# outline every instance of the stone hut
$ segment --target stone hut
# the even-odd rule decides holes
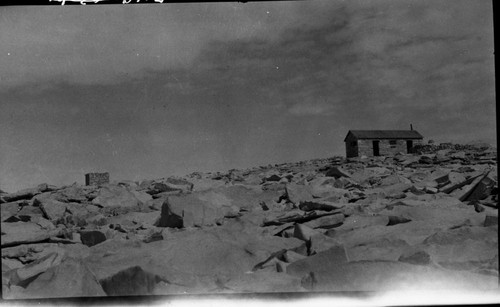
[[[101,185],[109,183],[109,173],[107,172],[103,173],[89,173],[85,174],[85,184],[86,186],[93,185]]]
[[[399,152],[406,153],[412,153],[414,145],[422,144],[423,136],[415,130],[349,130],[344,140],[346,149],[346,157],[371,156],[384,156],[393,155]]]

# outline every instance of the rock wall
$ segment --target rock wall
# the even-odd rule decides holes
[[[85,175],[85,185],[89,186],[90,185],[101,185],[109,183],[109,173],[107,172],[103,173],[89,173]]]
[[[415,153],[421,154],[426,153],[434,153],[441,150],[445,150],[468,151],[484,151],[490,149],[491,145],[487,144],[469,145],[465,144],[441,143],[439,145],[435,144],[427,144],[419,143],[415,148]]]
[[[386,140],[382,139],[380,140],[358,140],[358,155],[360,156],[364,155],[369,157],[374,156],[373,147],[373,141],[379,141],[379,156],[389,156],[394,155],[398,153],[407,153],[407,140]],[[412,140],[414,146],[422,143],[422,140]]]
[[[348,158],[353,157],[357,157],[358,155],[358,142],[350,133],[345,141],[346,153],[346,157]]]

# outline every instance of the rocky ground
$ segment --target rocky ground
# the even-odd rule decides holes
[[[140,182],[121,181],[99,187],[77,185],[58,187],[44,184],[14,193],[1,193],[2,290],[5,298],[75,297],[159,294],[330,291],[381,291],[399,289],[496,289],[498,284],[498,198],[496,150],[471,146],[421,147],[418,154],[387,157],[345,159],[340,157],[274,165],[219,173],[195,173],[182,177],[172,177]]]

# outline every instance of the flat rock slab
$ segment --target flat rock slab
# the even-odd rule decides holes
[[[248,210],[252,210],[256,208],[260,208],[260,202],[270,203],[274,202],[278,200],[281,194],[279,191],[266,190],[262,190],[259,186],[255,186],[238,184],[236,185],[221,187],[212,190],[223,195],[231,201],[231,205]]]
[[[59,265],[64,257],[64,252],[56,253],[58,252],[53,252],[27,265],[9,272],[10,278],[9,283],[15,285],[26,287],[31,279],[53,267]]]
[[[331,248],[334,247],[341,245],[339,241],[334,238],[325,235],[321,233],[318,234],[311,236],[310,240],[310,244],[309,253],[312,254],[322,252]]]
[[[271,235],[275,235],[285,228],[285,226],[279,226],[261,227],[261,226],[267,215],[267,211],[253,211],[251,212],[247,212],[241,216],[234,218],[228,219],[224,221],[223,228],[232,231],[236,233],[244,233],[258,235],[268,233]],[[287,226],[293,225],[291,223]]]
[[[26,244],[3,248],[2,249],[2,257],[17,259],[24,263],[28,263],[42,258],[43,257],[52,253],[63,254],[67,255],[68,257],[79,258],[83,258],[89,255],[89,248],[82,244],[69,244],[47,243],[34,243],[32,244]]]
[[[311,272],[315,272],[325,270],[329,270],[333,267],[337,266],[348,261],[344,248],[340,246],[337,246],[303,259],[298,260],[287,266],[286,271],[287,274],[301,278],[307,275]]]
[[[17,269],[23,267],[24,265],[21,261],[14,259],[7,258],[3,258],[1,259],[2,269],[2,273],[15,269]]]
[[[383,178],[380,182],[380,186],[391,186],[397,184],[403,183],[404,184],[409,184],[412,182],[409,179],[402,176],[395,174],[393,174]]]
[[[444,229],[432,235],[425,239],[424,244],[437,245],[443,245],[461,243],[467,240],[483,241],[488,242],[494,243],[498,242],[498,235],[496,227],[488,227],[466,226],[450,229]]]
[[[43,241],[51,237],[59,234],[61,232],[58,230],[49,230],[45,229],[38,224],[31,222],[15,222],[13,223],[2,223],[1,226],[2,235],[1,236],[1,246],[4,247],[23,244]]]
[[[322,270],[317,270],[313,271],[312,281],[307,279],[302,285],[313,291],[391,291],[411,289],[411,290],[424,289],[431,290],[442,289],[485,290],[497,289],[498,285],[498,277],[463,272],[448,271],[429,266],[413,265],[399,262],[385,261],[360,261],[334,265]]]
[[[279,292],[302,292],[306,290],[301,285],[301,279],[287,274],[274,272],[258,271],[254,273],[244,274],[230,280],[224,284],[224,289],[218,293],[256,293]]]
[[[344,220],[342,225],[334,229],[338,231],[338,232],[347,231],[355,229],[378,225],[381,226],[386,226],[389,222],[389,217],[381,215],[377,216],[369,215],[363,215],[353,214],[348,217]]]
[[[498,257],[498,244],[481,241],[467,240],[461,243],[452,245],[431,246],[427,246],[424,248],[425,252],[429,254],[433,262],[447,269],[456,270],[466,270],[471,271],[479,269],[494,269],[498,271],[498,261],[496,261],[496,265],[492,266],[491,265],[492,260]]]
[[[392,239],[384,238],[377,241],[350,247],[346,247],[346,252],[347,256],[350,261],[374,260],[397,261],[401,255],[411,249],[411,247],[406,241],[399,239]]]
[[[368,167],[351,173],[351,174],[350,178],[357,182],[361,184],[369,181],[370,178],[375,177],[379,177],[386,174],[390,174],[391,172],[388,168],[382,167]]]
[[[157,225],[160,227],[172,227],[177,228],[199,226],[204,226],[215,225],[218,220],[230,215],[236,216],[239,210],[236,206],[233,206],[231,200],[226,197],[222,194],[211,191],[195,193],[183,196],[169,196],[162,206],[161,217]]]
[[[411,193],[407,193],[405,198],[401,200],[391,203],[391,205],[399,203],[405,206],[414,206],[431,207],[443,209],[448,208],[453,209],[458,208],[463,209],[469,207],[458,199],[449,195],[441,193],[437,194],[423,194],[419,195]]]
[[[233,244],[242,248],[248,253],[259,258],[259,262],[263,261],[272,254],[283,249],[290,250],[295,250],[305,246],[304,242],[295,238],[284,238],[275,236],[238,233],[221,227],[215,227],[204,231],[215,236],[221,241]]]
[[[77,185],[73,185],[68,187],[61,189],[55,192],[51,193],[50,198],[63,202],[79,202],[77,203],[85,202],[92,198],[91,194],[95,191],[93,187],[85,187]]]
[[[328,201],[324,201],[320,199],[315,199],[317,200],[305,201],[300,201],[299,204],[299,208],[304,211],[311,211],[316,210],[327,211],[331,211],[343,208],[346,204],[340,203],[336,203]]]
[[[142,271],[156,275],[161,280],[167,283],[180,285],[191,288],[203,288],[208,291],[209,287],[215,287],[216,278],[230,278],[248,272],[258,263],[263,261],[273,253],[283,248],[293,248],[304,244],[300,240],[275,237],[257,237],[215,229],[211,231],[181,231],[171,235],[165,240],[152,242],[147,244],[131,241],[119,241],[109,240],[91,248],[92,253],[86,260],[89,266],[99,280],[107,280],[121,272],[136,266],[140,267]]]
[[[23,216],[24,217],[28,217],[31,221],[36,220],[36,219],[45,217],[43,212],[42,211],[39,207],[31,206],[23,206],[16,216],[19,217]]]
[[[336,226],[338,226],[343,223],[345,218],[343,214],[339,213],[339,214],[330,215],[321,217],[304,223],[302,224],[311,228],[318,228],[327,229],[332,228]]]
[[[8,203],[4,203],[0,204],[0,212],[1,222],[3,222],[9,218],[14,215],[16,215],[20,208],[19,202],[10,202]]]
[[[2,257],[15,258],[19,259],[24,262],[33,261],[40,257],[37,254],[44,252],[47,253],[51,253],[57,249],[57,244],[53,243],[35,243],[31,244],[25,244],[2,248]]]
[[[180,186],[166,182],[157,182],[153,181],[149,180],[151,181],[146,181],[141,183],[141,187],[146,189],[146,193],[153,195],[166,192],[178,191],[180,192],[189,190],[189,187],[187,187],[183,185]]]
[[[406,191],[410,189],[411,187],[411,185],[407,183],[396,183],[396,184],[385,186],[381,188],[379,188],[379,190],[389,197],[397,195]]]
[[[145,204],[153,199],[150,195],[144,192],[140,191],[131,190],[130,192],[131,192],[140,203]]]
[[[311,237],[318,234],[322,235],[323,234],[305,225],[301,224],[295,224],[294,229],[293,236],[298,239],[305,241],[307,241],[311,240]]]
[[[38,200],[38,199],[34,201],[34,205],[35,205],[39,206],[42,211],[43,212],[45,217],[49,219],[54,221],[58,219],[63,217],[65,212],[66,212],[66,203],[61,202],[57,200],[49,198],[45,198]]]
[[[313,200],[312,194],[312,190],[310,186],[300,185],[295,183],[291,183],[286,185],[285,190],[285,196],[287,200],[297,205],[302,201],[309,201]]]
[[[160,213],[156,211],[151,212],[130,212],[125,214],[112,217],[106,219],[107,223],[114,224],[126,224],[131,222],[136,224],[138,227],[142,226],[146,228],[150,227],[155,225],[160,217]]]
[[[349,190],[337,188],[335,186],[335,181],[331,178],[325,177],[323,178],[319,178],[314,180],[309,183],[311,193],[314,198],[323,198],[324,200],[341,203],[347,203],[347,200],[352,196]]]
[[[463,224],[467,222],[473,225],[483,225],[486,213],[477,213],[472,206],[464,208],[438,208],[434,206],[422,205],[424,206],[416,206],[412,207],[404,206],[396,206],[392,208],[392,210],[385,209],[379,212],[380,215],[396,216],[397,217],[407,219],[413,221],[433,221],[441,225],[445,225],[454,226]]]
[[[96,197],[92,201],[93,204],[98,205],[104,207],[118,207],[133,208],[138,206],[140,202],[131,191],[124,187],[118,186],[114,186],[111,185],[100,188]]]
[[[31,282],[23,292],[15,298],[19,299],[30,298],[50,298],[73,297],[81,297],[106,296],[106,294],[93,274],[81,260],[66,257],[60,265],[50,268]]]
[[[378,225],[355,229],[350,231],[340,233],[334,232],[333,237],[345,246],[355,246],[363,244],[368,244],[385,238],[392,239],[401,239],[412,245],[422,243],[425,239],[433,234],[449,227],[450,225],[437,223],[434,221],[411,221],[411,222],[389,226],[384,226]]]
[[[4,194],[2,195],[2,199],[6,202],[11,202],[24,199],[30,199],[34,196],[41,193],[40,189],[38,188],[27,188],[29,189],[24,189],[17,192],[8,194]]]
[[[498,235],[497,230],[492,227],[483,227],[466,226],[458,228],[443,230],[432,235],[425,239],[417,248],[429,254],[433,262],[450,269],[467,270],[479,269],[489,265],[490,261],[494,258],[498,256]]]

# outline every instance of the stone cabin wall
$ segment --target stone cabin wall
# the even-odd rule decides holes
[[[357,140],[357,142],[355,138],[348,137],[346,140],[346,157],[353,157],[365,155],[366,156],[373,156],[373,141],[379,141],[379,156],[389,156],[397,154],[398,152],[407,153],[407,139],[398,139],[394,140],[384,139],[373,140],[375,139],[363,140]],[[414,146],[418,144],[422,144],[422,139],[414,139],[410,141],[412,141]]]
[[[101,185],[109,183],[109,173],[107,172],[105,173],[91,173],[85,174],[85,185],[89,186],[90,185]]]
[[[345,142],[346,152],[346,156],[347,158],[351,157],[355,157],[358,156],[358,143],[356,138],[355,138],[351,136],[353,135],[349,134]]]
[[[395,140],[379,139],[379,156],[389,156],[397,154],[399,152],[403,153],[407,153],[407,140],[403,139]],[[378,140],[358,140],[358,152],[359,156],[364,155],[369,156],[373,156],[373,142]],[[413,142],[413,146],[417,145],[422,143],[422,140],[410,140]]]

